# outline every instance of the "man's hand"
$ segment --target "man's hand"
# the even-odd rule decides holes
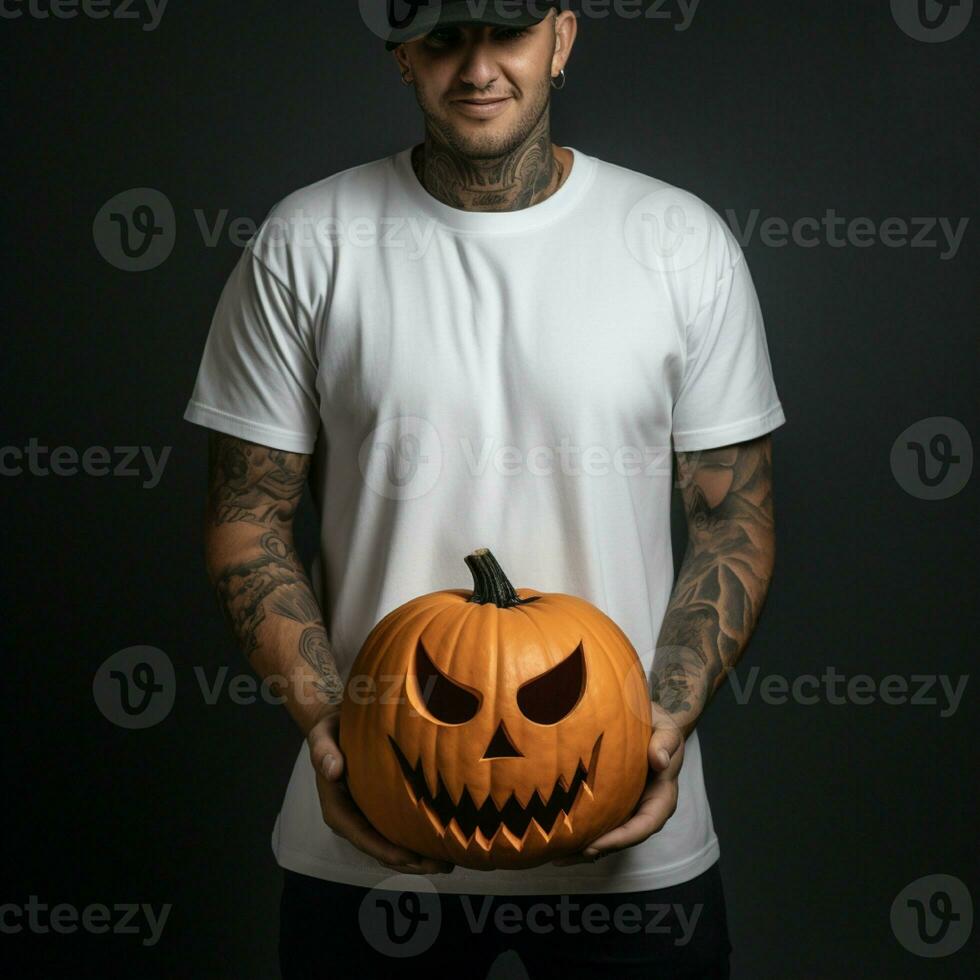
[[[310,730],[307,736],[324,822],[337,834],[391,870],[411,874],[451,873],[455,865],[450,862],[435,860],[415,853],[388,840],[373,827],[353,800],[346,782],[344,757],[339,747],[340,709],[331,708]]]
[[[646,785],[634,814],[622,825],[607,832],[592,842],[580,852],[552,861],[553,865],[562,866],[595,861],[608,854],[640,843],[659,831],[676,810],[678,795],[677,779],[683,762],[685,740],[681,730],[670,714],[656,703],[651,703],[654,727],[648,747],[648,760],[650,768]]]

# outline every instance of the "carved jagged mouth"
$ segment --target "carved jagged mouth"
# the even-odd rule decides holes
[[[454,802],[441,777],[437,776],[438,787],[434,795],[430,790],[425,778],[421,758],[413,767],[392,737],[388,736],[416,805],[423,804],[437,820],[444,834],[453,820],[468,842],[477,830],[490,842],[502,827],[514,838],[522,840],[532,821],[536,822],[546,836],[550,836],[560,815],[564,814],[566,822],[584,783],[591,793],[594,783],[599,749],[602,738],[601,733],[594,743],[588,767],[580,760],[570,784],[566,787],[563,777],[558,778],[547,801],[542,800],[536,789],[523,807],[512,790],[502,808],[498,808],[490,793],[480,807],[476,806],[468,790],[465,786],[458,802]]]

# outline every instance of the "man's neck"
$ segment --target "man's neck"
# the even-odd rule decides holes
[[[558,156],[569,154],[551,143],[548,114],[544,113],[537,126],[519,146],[502,157],[474,159],[460,154],[427,124],[425,143],[413,149],[412,165],[419,180],[429,193],[447,205],[470,211],[510,211],[522,209],[541,202],[553,194],[563,182],[570,166]]]

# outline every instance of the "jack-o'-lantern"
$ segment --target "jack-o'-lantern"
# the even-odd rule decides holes
[[[464,559],[473,574],[474,589],[449,589],[420,596],[391,611],[371,631],[351,668],[340,717],[340,745],[346,760],[346,777],[353,799],[371,823],[389,840],[424,855],[480,870],[528,868],[580,850],[608,830],[623,823],[635,810],[648,773],[647,749],[652,730],[650,700],[643,668],[629,639],[612,620],[589,602],[571,595],[513,587],[488,549],[479,549]]]

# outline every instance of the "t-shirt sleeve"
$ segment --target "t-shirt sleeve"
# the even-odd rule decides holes
[[[192,395],[183,416],[187,420],[249,441],[292,452],[311,453],[319,426],[319,401],[316,387],[317,357],[312,318],[283,280],[256,254],[250,242],[226,282],[213,317]]]
[[[688,326],[686,344],[687,356],[683,379],[673,405],[672,436],[675,451],[683,452],[714,448],[758,437],[785,423],[785,416],[775,388],[760,305],[746,262],[738,245],[733,243],[733,260],[717,283],[713,297],[698,311]]]

